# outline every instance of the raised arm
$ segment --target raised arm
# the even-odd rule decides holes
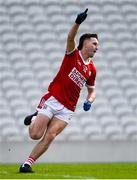
[[[75,21],[75,22],[71,28],[68,34],[67,40],[66,53],[68,54],[72,52],[74,50],[75,46],[75,37],[77,33],[79,27],[82,22],[86,19],[87,15],[87,13],[88,9],[85,10],[85,11],[77,15],[77,17]]]
[[[79,24],[74,23],[71,29],[68,34],[67,41],[66,53],[68,54],[74,50],[75,46],[75,37],[77,33],[79,26]]]

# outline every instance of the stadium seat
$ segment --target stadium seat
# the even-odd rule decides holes
[[[107,97],[111,100],[111,99],[115,99],[117,97],[121,97],[122,95],[122,90],[118,87],[112,87],[114,88],[107,89],[106,92]]]
[[[130,139],[137,139],[137,126],[133,125],[130,125],[126,127],[125,130],[126,133]]]
[[[101,129],[101,125],[100,127],[97,123],[96,125],[92,125],[92,126],[85,127],[84,131],[86,135],[89,140],[105,140],[106,138],[105,132],[104,134],[102,127]]]
[[[114,126],[117,122],[117,119],[115,115],[108,115],[100,117],[99,123],[100,123],[103,128],[105,128],[106,127],[114,124]]]
[[[120,96],[114,96],[112,97],[111,97],[110,101],[112,106],[116,108],[119,107],[126,105],[128,105],[128,102],[124,97]]]
[[[137,107],[137,97],[134,97],[134,94],[130,101],[134,109]]]
[[[108,126],[105,127],[104,130],[106,134],[108,139],[115,140],[126,139],[126,137],[124,133],[123,134],[123,129],[122,128],[119,124],[115,123],[117,124],[112,124]]]
[[[97,120],[95,116],[96,115],[94,115],[91,113],[90,113],[87,115],[83,114],[83,116],[79,115],[81,116],[77,115],[79,118],[78,120],[80,124],[80,126],[84,128],[88,126],[93,126],[91,125],[97,124]]]
[[[136,13],[136,8],[134,3],[131,3],[130,2],[123,4],[123,5],[121,9],[122,11],[125,15],[131,13],[132,12]]]
[[[72,141],[83,140],[85,139],[85,134],[83,134],[81,129],[80,126],[76,125],[78,124],[72,123],[71,122],[70,126],[65,129],[62,134],[66,136],[66,140]]]
[[[122,105],[118,104],[120,105],[115,108],[115,113],[120,117],[124,115],[132,114],[133,112],[132,108],[130,107],[132,106],[121,104]]]
[[[15,124],[11,125],[10,123],[10,126],[3,127],[2,132],[2,136],[6,137],[7,138],[8,137],[15,136],[19,135],[19,131],[18,126],[17,128]]]
[[[131,114],[127,115],[129,116],[123,115],[119,120],[119,121],[125,129],[126,128],[128,127],[126,126],[137,126],[137,122],[136,117]]]

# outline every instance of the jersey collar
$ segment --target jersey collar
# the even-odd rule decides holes
[[[90,60],[86,62],[85,61],[81,53],[81,51],[79,51],[79,54],[84,64],[87,65],[90,63]]]

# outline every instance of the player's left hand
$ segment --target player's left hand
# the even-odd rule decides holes
[[[86,19],[87,15],[88,7],[85,11],[77,15],[77,17],[75,21],[76,24],[80,24]]]
[[[83,105],[83,107],[84,111],[88,111],[91,107],[91,103],[92,104],[90,101],[86,100]]]

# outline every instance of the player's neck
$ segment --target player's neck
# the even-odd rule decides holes
[[[87,54],[86,52],[85,54],[85,52],[81,50],[80,53],[84,62],[87,63],[91,60],[90,59]]]

